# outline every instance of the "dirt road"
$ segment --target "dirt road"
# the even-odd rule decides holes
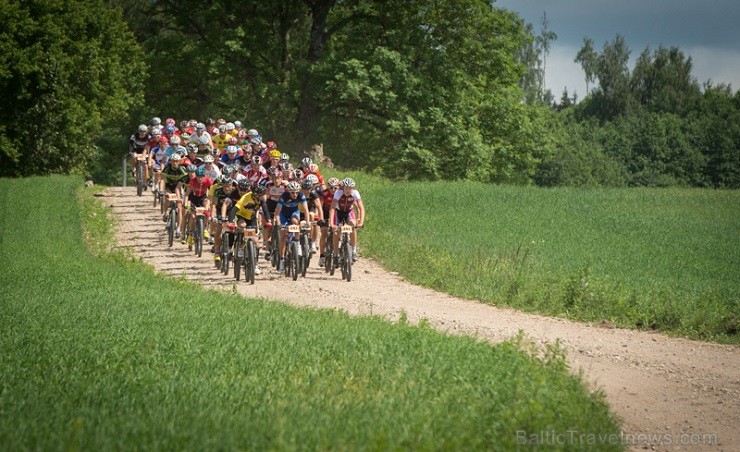
[[[210,252],[199,259],[178,242],[170,249],[164,242],[164,223],[152,204],[151,193],[136,197],[134,188],[110,188],[103,199],[121,221],[118,237],[120,246],[128,247],[159,271],[197,281],[207,287],[230,291],[235,287],[244,296],[286,301],[294,305],[341,309],[355,315],[381,315],[395,320],[403,311],[412,323],[424,318],[436,328],[454,334],[469,334],[495,342],[509,338],[522,329],[535,343],[546,344],[559,340],[567,351],[572,370],[581,370],[593,388],[603,389],[612,408],[621,419],[626,441],[633,449],[678,450],[740,450],[740,347],[720,345],[674,338],[652,333],[600,327],[559,319],[526,314],[513,310],[460,299],[407,283],[401,278],[384,270],[371,260],[361,259],[353,269],[353,280],[349,283],[342,281],[338,272],[331,278],[313,261],[306,278],[288,282],[281,274],[270,271],[265,262],[254,286],[225,277],[213,267]],[[573,435],[566,432],[550,432],[556,434]]]

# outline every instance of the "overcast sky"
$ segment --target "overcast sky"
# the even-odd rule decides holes
[[[540,33],[543,13],[546,12],[550,30],[555,32],[559,38],[552,43],[546,70],[546,85],[558,100],[565,86],[571,95],[575,91],[581,99],[585,94],[584,74],[579,64],[573,62],[576,54],[582,46],[584,37],[593,38],[595,50],[601,53],[604,43],[613,41],[617,34],[623,35],[630,51],[630,70],[637,56],[648,46],[652,50],[662,44],[666,47],[677,46],[687,56],[692,58],[694,75],[699,83],[711,80],[714,84],[729,83],[736,92],[740,87],[740,0],[496,0],[493,6],[509,9],[518,13],[525,22],[533,24],[535,33]]]

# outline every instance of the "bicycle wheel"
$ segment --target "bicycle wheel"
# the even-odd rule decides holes
[[[256,253],[256,248],[253,240],[249,239],[247,243],[246,256],[245,262],[246,266],[246,280],[251,284],[255,284],[255,275]]]
[[[279,267],[279,262],[280,258],[279,253],[279,249],[280,234],[278,228],[274,225],[272,229],[271,252],[271,264],[273,268],[278,269]]]
[[[332,262],[332,257],[333,235],[330,228],[327,236],[326,243],[324,251],[325,261],[324,268],[326,273],[330,272],[330,269],[333,267]],[[332,274],[333,276],[333,271]]]
[[[300,272],[300,251],[299,249],[300,245],[298,241],[293,241],[291,244],[292,249],[291,254],[292,255],[290,261],[286,263],[286,267],[291,266],[291,275],[293,280],[296,281]]]
[[[222,233],[221,249],[222,253],[221,260],[221,270],[224,275],[228,275],[230,267],[231,254],[230,250],[229,241],[229,233]]]
[[[143,165],[141,161],[137,161],[136,168],[136,178],[137,196],[142,196],[143,188]]]
[[[198,257],[202,257],[203,240],[204,222],[203,217],[199,217],[196,219],[195,234],[195,252]]]
[[[291,270],[292,254],[293,250],[292,247],[292,243],[289,239],[286,245],[286,254],[284,266],[284,273],[286,277],[290,277],[291,275]]]
[[[300,260],[299,258],[301,276],[304,277],[306,276],[306,272],[309,265],[310,259],[310,248],[309,239],[307,235],[303,235],[301,238],[301,248],[302,254]]]
[[[234,257],[234,276],[237,281],[239,281],[241,276],[241,272],[244,258],[244,251],[243,246],[241,242],[241,235],[236,235],[234,239],[233,251]]]
[[[343,249],[343,264],[342,262],[343,270],[342,268],[343,278],[350,282],[351,281],[352,269],[352,251],[350,241],[345,241]]]
[[[169,247],[173,246],[175,232],[176,226],[176,217],[174,213],[174,209],[170,209],[168,216],[167,230],[168,232],[168,243]]]

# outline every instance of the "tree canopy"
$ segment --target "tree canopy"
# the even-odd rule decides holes
[[[0,111],[0,175],[9,176],[82,171],[95,152],[95,139],[106,123],[122,119],[131,107],[141,100],[142,81],[146,70],[141,50],[118,11],[102,0],[74,1],[44,0],[7,0],[0,3],[0,23],[4,24],[0,37],[0,88],[2,107]]]
[[[512,13],[483,0],[434,1],[378,0],[90,0],[10,0],[0,3],[4,31],[0,33],[0,89],[3,105],[0,124],[0,176],[89,171],[91,166],[115,165],[125,153],[125,139],[144,118],[168,116],[180,119],[222,117],[239,120],[279,143],[280,149],[297,156],[318,142],[336,163],[396,178],[465,179],[497,183],[556,185],[666,185],[740,187],[740,99],[728,86],[700,85],[692,74],[692,60],[674,46],[642,51],[633,69],[629,68],[630,50],[620,34],[598,51],[589,37],[573,60],[581,64],[589,87],[582,100],[564,90],[558,104],[544,82],[547,53],[557,36],[544,15],[539,32]]]

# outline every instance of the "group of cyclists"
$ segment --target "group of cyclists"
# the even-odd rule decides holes
[[[138,157],[146,157],[145,177],[151,189],[164,195],[173,194],[177,204],[177,230],[175,234],[182,244],[193,245],[193,216],[186,213],[200,207],[205,208],[204,214],[208,224],[203,235],[212,248],[215,264],[227,257],[221,252],[222,226],[235,223],[240,227],[255,227],[264,232],[258,246],[266,251],[265,258],[270,261],[272,228],[279,228],[281,235],[279,242],[279,271],[284,271],[286,252],[285,225],[310,225],[311,253],[320,253],[318,265],[324,267],[326,257],[324,253],[329,229],[336,230],[340,225],[348,224],[354,227],[350,239],[353,261],[357,261],[357,229],[363,227],[365,214],[363,202],[353,179],[323,178],[317,163],[305,156],[295,167],[288,154],[280,151],[275,141],[265,141],[256,129],[245,129],[240,121],[228,122],[222,119],[200,122],[194,119],[177,122],[172,117],[163,122],[155,116],[148,125],[142,124],[130,138],[129,155],[133,169]],[[338,234],[332,234],[334,238],[333,249],[337,249]],[[163,220],[167,221],[167,211],[162,204]],[[259,263],[255,262],[255,275],[260,273]],[[339,266],[335,253],[332,265]]]

